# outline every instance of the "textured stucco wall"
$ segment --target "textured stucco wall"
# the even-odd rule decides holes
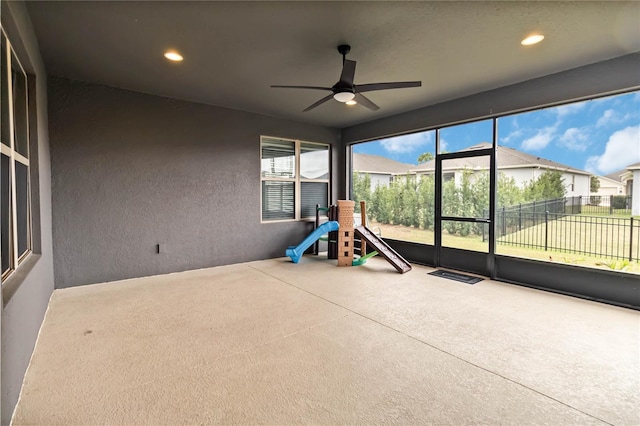
[[[311,229],[309,224],[297,222],[260,224],[260,135],[287,137],[339,145],[339,130],[305,125],[265,116],[56,78],[49,78],[49,113],[52,169],[55,279],[58,288],[283,256],[287,246],[299,242]],[[156,254],[156,244],[166,244],[167,253]],[[333,179],[333,199],[337,196],[338,178]],[[334,166],[340,157],[339,152],[333,152]]]
[[[28,14],[23,2],[2,2],[2,24],[29,74],[35,79],[36,96],[37,132],[36,146],[31,146],[32,167],[37,170],[37,192],[39,196],[39,202],[34,202],[34,220],[40,220],[39,241],[34,241],[34,246],[40,253],[21,266],[12,278],[19,280],[19,286],[2,307],[1,330],[1,423],[4,425],[9,423],[20,393],[22,383],[54,285],[51,222],[51,182],[47,117],[46,75]],[[37,157],[37,166],[33,163]]]

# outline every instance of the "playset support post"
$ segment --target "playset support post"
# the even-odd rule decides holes
[[[338,221],[339,225],[338,236],[338,266],[352,266],[354,255],[354,201],[350,200],[338,200]]]
[[[366,201],[362,200],[364,201],[360,201],[361,223],[362,227],[367,225],[366,220]],[[367,253],[366,246],[366,242],[363,238],[360,243],[360,255],[361,257],[366,255]]]
[[[329,241],[328,242],[328,259],[338,259],[338,245],[337,241],[338,237],[338,230],[333,232],[329,232],[328,237]],[[336,205],[331,205],[328,212],[329,216],[329,221],[338,221],[338,209]]]

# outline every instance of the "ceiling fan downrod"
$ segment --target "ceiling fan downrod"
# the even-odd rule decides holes
[[[350,52],[352,46],[344,44],[337,47],[338,51],[343,57],[343,66],[346,59],[346,55]]]

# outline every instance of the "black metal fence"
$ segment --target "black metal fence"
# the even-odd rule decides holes
[[[508,207],[499,207],[496,212],[496,237],[499,244],[595,256],[633,261],[640,261],[640,220],[632,218],[614,217],[618,215],[631,215],[631,196],[601,196],[598,203],[591,197],[576,196],[539,201]],[[481,231],[483,240],[487,237],[483,227]],[[484,214],[488,217],[488,210]]]
[[[569,215],[560,213],[540,212],[520,212],[503,210],[497,213],[496,221],[498,226],[497,239],[498,244],[540,249],[547,251],[555,251],[618,259],[625,259],[631,261],[640,261],[640,220],[632,218],[624,218],[578,215]],[[503,226],[502,230],[498,227]]]
[[[530,202],[508,207],[499,207],[496,211],[496,231],[498,237],[537,225],[542,222],[540,214],[547,212],[555,214],[564,214],[567,209],[567,198],[561,198]],[[483,217],[488,218],[489,214],[488,209],[483,209]],[[483,241],[485,236],[483,234]]]
[[[565,212],[569,214],[582,214],[605,215],[631,215],[632,199],[631,195],[604,195],[600,196],[592,195],[590,196],[583,196],[565,197],[566,203],[566,208]]]

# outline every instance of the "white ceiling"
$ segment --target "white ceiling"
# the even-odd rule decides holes
[[[238,109],[340,128],[584,65],[640,51],[640,2],[502,2],[210,2],[118,1],[113,2],[71,1],[26,2],[49,75],[60,76],[153,94]],[[301,111],[326,94],[320,91],[269,88],[270,84],[332,86],[338,80],[343,61],[335,48],[344,42],[353,46],[348,58],[357,61],[355,84],[422,79],[423,87],[366,93],[381,109],[375,113],[361,106],[349,107],[332,100],[309,112]],[[523,47],[519,40],[534,31],[545,33],[546,38],[540,45]],[[161,54],[170,47],[179,50],[186,59],[180,64],[169,63]]]

